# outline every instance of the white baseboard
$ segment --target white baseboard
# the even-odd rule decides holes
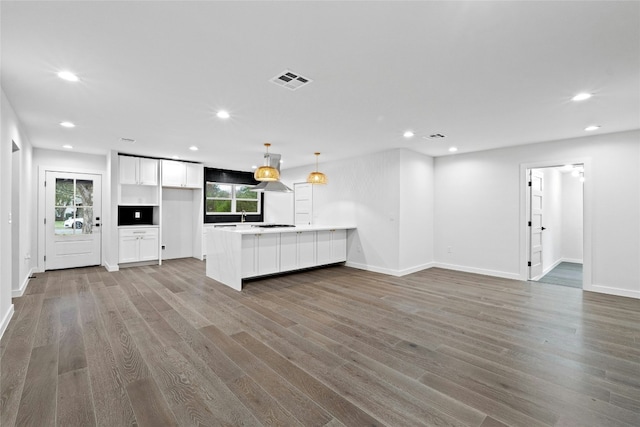
[[[119,271],[119,265],[112,266],[106,262],[104,264],[105,269],[109,272],[115,272]]]
[[[347,261],[345,264],[346,266],[358,269],[375,272],[397,277],[401,277],[412,273],[430,268],[436,265],[432,262],[400,270],[385,268],[364,264]]]
[[[35,270],[35,268],[31,268],[27,276],[24,280],[19,289],[15,290],[16,289],[12,289],[12,298],[21,297],[24,293],[28,285],[30,277],[34,274]]]
[[[588,285],[584,284],[583,290],[588,291],[618,296],[640,299],[640,291],[630,290],[611,287],[607,286],[599,285]]]
[[[567,262],[572,263],[583,264],[583,259],[577,259],[567,258],[563,258],[562,257],[561,262]]]
[[[408,268],[404,269],[398,271],[398,276],[403,276],[431,268],[435,266],[435,262],[431,262],[427,263]]]
[[[522,279],[519,273],[512,273],[500,271],[477,268],[450,264],[440,263],[436,262],[433,266],[434,267],[457,271],[472,273],[483,275],[498,277],[516,280],[522,280]]]
[[[357,263],[349,261],[345,263],[346,266],[362,270],[364,270],[393,276],[397,276],[396,271],[391,269],[378,267],[366,264]]]
[[[11,319],[14,313],[14,306],[12,303],[9,308],[3,317],[2,320],[0,324],[0,338],[1,338],[6,330]]]

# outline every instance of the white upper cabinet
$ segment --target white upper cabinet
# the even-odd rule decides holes
[[[131,184],[136,185],[138,182],[137,173],[138,175],[138,169],[139,159],[134,157],[123,156],[119,156],[119,184]]]
[[[186,163],[186,187],[193,188],[203,188],[203,166],[199,164]]]
[[[197,164],[167,160],[162,160],[162,186],[167,187],[196,188],[202,188],[203,184],[203,165]]]
[[[158,185],[158,160],[144,158],[140,158],[139,167],[139,185]]]
[[[158,184],[158,160],[153,159],[141,158],[126,156],[119,156],[119,183],[127,185],[149,185],[154,186]]]
[[[159,199],[158,172],[159,161],[155,159],[151,159],[119,155],[119,172],[118,205],[158,205]]]

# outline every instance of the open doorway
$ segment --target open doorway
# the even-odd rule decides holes
[[[527,216],[528,254],[528,280],[538,282],[579,288],[583,288],[584,238],[584,199],[583,188],[585,167],[583,163],[573,163],[560,166],[547,166],[527,169]]]

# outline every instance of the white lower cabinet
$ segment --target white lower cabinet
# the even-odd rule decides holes
[[[346,229],[315,231],[304,231],[281,233],[243,234],[241,246],[241,277],[246,278],[272,274],[280,272],[290,271],[346,261]]]
[[[280,271],[280,234],[274,233],[272,234],[246,234],[242,235],[242,277],[251,277],[272,274],[276,273]]]
[[[159,260],[159,232],[158,228],[154,227],[137,228],[133,228],[119,229],[119,263],[124,263]]]
[[[282,233],[280,245],[280,271],[287,271],[312,267],[316,265],[315,256],[315,231],[302,232]]]
[[[333,230],[329,230],[317,231],[316,238],[316,265],[321,265],[347,261],[346,260],[346,248],[347,238],[345,229],[337,229]]]

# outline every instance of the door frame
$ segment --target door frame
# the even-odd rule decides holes
[[[110,198],[106,197],[103,171],[90,170],[86,169],[68,167],[52,166],[39,166],[38,171],[37,194],[37,254],[37,272],[45,272],[45,266],[44,256],[46,255],[46,241],[45,243],[46,231],[44,220],[46,217],[46,194],[45,181],[47,172],[72,173],[97,175],[101,177],[102,210],[101,233],[101,246],[100,265],[104,267],[105,253],[105,234],[110,228],[104,214],[110,205]]]
[[[592,228],[593,202],[592,163],[590,156],[580,158],[564,158],[557,160],[552,160],[524,163],[520,164],[519,184],[520,192],[519,227],[520,245],[520,267],[519,272],[520,280],[528,281],[528,263],[530,240],[528,221],[529,210],[528,171],[533,169],[562,166],[568,164],[584,164],[583,201],[583,277],[582,290],[592,291]]]

